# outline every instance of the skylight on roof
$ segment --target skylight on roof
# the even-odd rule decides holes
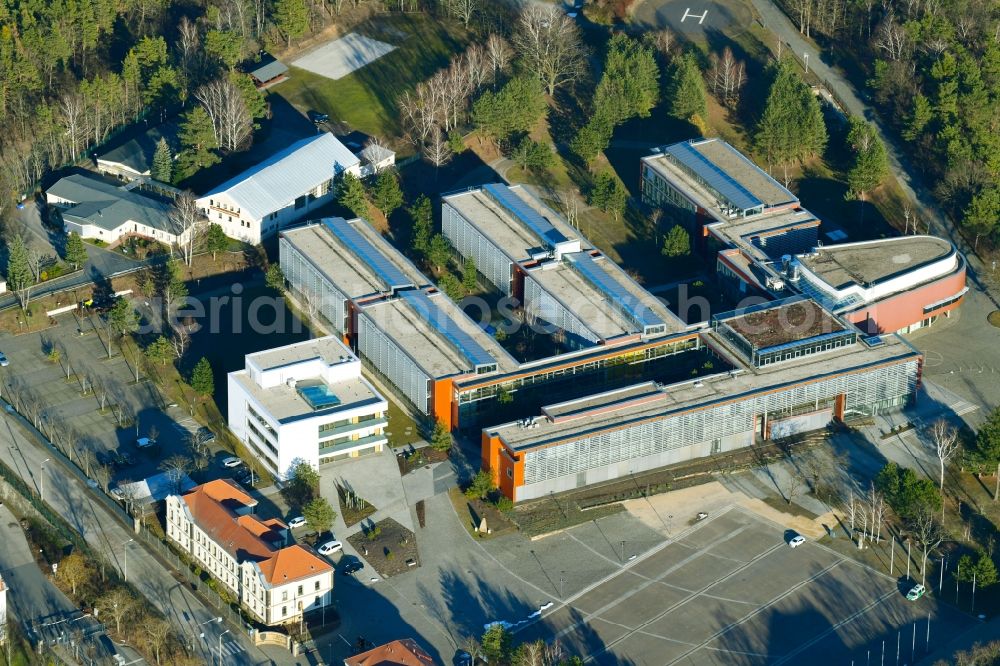
[[[310,406],[315,411],[330,408],[341,404],[341,400],[330,390],[329,386],[322,382],[300,382],[295,386],[299,394]]]

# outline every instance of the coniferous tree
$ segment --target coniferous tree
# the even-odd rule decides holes
[[[22,237],[18,234],[14,238],[8,249],[7,282],[10,289],[14,291],[23,310],[27,308],[30,298],[30,291],[34,284],[34,276],[30,266],[28,251]]]
[[[367,217],[368,213],[368,205],[364,185],[356,176],[349,172],[344,174],[337,186],[337,198],[342,205],[346,207],[356,215],[360,217]]]
[[[765,158],[769,169],[780,164],[784,169],[786,185],[788,181],[787,168],[791,163],[822,153],[827,142],[827,134],[821,108],[816,97],[795,72],[790,61],[784,59],[773,70],[773,78],[763,112],[756,128],[754,137],[756,150]]]
[[[377,174],[372,191],[372,198],[376,206],[387,218],[403,204],[403,195],[396,172],[392,169],[385,169]]]
[[[433,218],[433,213],[431,201],[426,195],[421,194],[408,210],[412,222],[411,233],[411,246],[416,253],[422,256],[426,256],[430,250],[430,245],[433,232],[432,228]]]
[[[151,167],[151,174],[152,178],[163,183],[170,183],[172,179],[173,161],[170,148],[166,140],[161,137],[157,145],[155,150]]]
[[[619,179],[611,171],[603,171],[598,176],[594,186],[591,190],[588,198],[590,204],[599,208],[605,212],[611,213],[617,220],[624,211],[627,200],[627,192]]]
[[[81,237],[76,232],[70,232],[66,239],[64,259],[69,263],[73,264],[75,270],[84,264],[88,258],[86,247]]]
[[[865,201],[866,194],[876,188],[888,175],[888,160],[885,148],[873,124],[852,117],[847,141],[854,154],[853,163],[848,173],[848,197],[855,198]]]
[[[221,226],[214,223],[209,223],[205,236],[206,248],[211,254],[214,262],[218,252],[224,251],[228,248],[229,240]]]
[[[499,144],[504,144],[515,133],[529,131],[545,113],[547,109],[541,85],[537,80],[523,77],[515,77],[509,81],[496,93],[487,91],[474,103],[472,113],[474,123],[487,136]]]
[[[205,397],[211,397],[214,392],[214,379],[211,365],[207,358],[203,357],[198,362],[192,372],[190,383],[191,388],[200,396]]]
[[[680,225],[676,225],[665,235],[663,246],[660,251],[664,256],[671,257],[685,256],[690,254],[690,236],[685,228]]]
[[[218,143],[213,124],[203,106],[198,105],[185,115],[180,130],[179,137],[182,149],[176,164],[178,180],[189,177],[201,169],[217,163],[221,160],[214,150],[218,148]]]
[[[272,17],[278,30],[285,36],[289,48],[292,41],[303,35],[309,27],[309,11],[304,0],[275,0]]]
[[[670,115],[678,119],[690,121],[694,118],[704,120],[707,116],[706,90],[702,74],[695,57],[692,53],[687,53],[675,60],[674,69],[670,84]]]

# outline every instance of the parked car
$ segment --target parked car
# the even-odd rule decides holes
[[[136,439],[136,444],[137,448],[144,449],[153,448],[156,444],[156,440],[148,437],[144,437]]]
[[[325,123],[329,121],[329,116],[328,114],[315,111],[310,111],[308,114],[312,122],[318,124]]]
[[[332,540],[324,543],[316,549],[322,555],[327,556],[342,550],[342,543],[337,540]]]
[[[227,468],[234,468],[239,467],[244,463],[241,459],[237,457],[227,457],[222,461],[222,465]]]
[[[288,526],[292,529],[299,528],[305,526],[307,522],[304,516],[298,516],[293,518],[288,521]]]
[[[210,429],[206,427],[202,427],[198,429],[196,434],[198,442],[202,444],[207,444],[216,441],[216,434]]]
[[[355,573],[363,569],[364,565],[361,561],[357,560],[353,560],[348,562],[342,566],[341,571],[343,575],[350,575]]]
[[[797,535],[789,541],[789,545],[791,548],[795,548],[805,543],[806,539],[801,535]]]
[[[3,352],[0,352],[0,367],[6,367],[10,364],[7,358]]]
[[[925,594],[926,590],[923,584],[917,584],[907,592],[906,596],[907,600],[911,601],[915,601],[921,598]]]
[[[96,480],[88,478],[86,482],[87,486],[92,489],[96,489],[100,486]]]
[[[121,501],[124,500],[124,493],[122,489],[118,487],[116,487],[109,490],[109,494],[117,500]]]

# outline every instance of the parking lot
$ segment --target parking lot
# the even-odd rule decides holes
[[[81,458],[80,451],[91,451],[90,464],[108,462],[113,470],[109,486],[123,480],[139,480],[158,473],[161,458],[186,450],[185,444],[190,433],[199,427],[183,406],[171,406],[164,403],[155,385],[140,372],[140,381],[136,383],[132,356],[123,356],[116,344],[110,359],[105,345],[107,338],[97,315],[77,317],[70,313],[57,316],[58,325],[41,332],[5,338],[0,347],[11,363],[3,370],[6,377],[16,385],[26,387],[32,399],[37,400],[45,420],[63,429],[71,429],[76,439],[74,459],[86,470],[88,462]],[[135,446],[137,438],[154,435],[159,445],[145,451]],[[127,405],[130,426],[123,427],[118,405]],[[123,454],[130,460],[129,464],[113,464],[116,453]],[[59,360],[54,362],[47,356],[52,348],[59,350]],[[214,459],[221,459],[220,453],[214,451]]]
[[[900,657],[906,664],[926,653],[929,621],[930,647],[938,639],[947,640],[974,620],[928,597],[911,603],[904,598],[910,584],[883,576],[811,541],[792,550],[785,530],[736,506],[689,529],[684,535],[644,554],[609,579],[584,589],[519,632],[518,639],[557,639],[572,653],[585,655],[590,664],[751,664],[862,663],[870,649],[873,659],[880,658],[884,640],[888,658],[895,660],[896,642],[900,642]]]

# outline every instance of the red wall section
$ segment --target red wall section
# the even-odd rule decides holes
[[[891,333],[919,322],[926,318],[939,315],[958,307],[964,299],[925,314],[922,309],[925,305],[939,301],[955,295],[964,288],[966,275],[964,264],[962,269],[935,281],[895,295],[858,310],[847,313],[846,319],[864,329],[867,320],[871,319],[871,323],[867,330],[871,333]]]

